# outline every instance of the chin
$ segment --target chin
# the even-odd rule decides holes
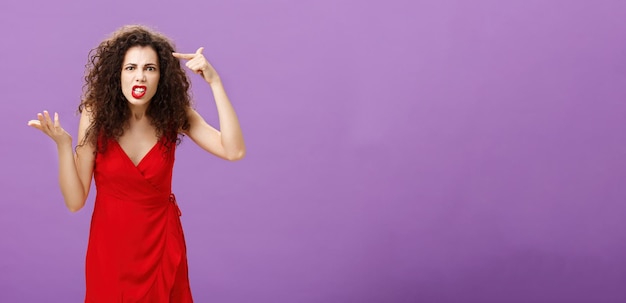
[[[140,106],[147,105],[150,101],[149,99],[145,98],[140,99],[130,98],[126,97],[127,101],[131,106]]]

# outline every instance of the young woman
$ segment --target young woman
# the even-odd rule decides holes
[[[181,136],[187,136],[203,149],[221,158],[232,161],[241,159],[245,153],[245,145],[238,119],[223,87],[219,75],[202,54],[203,47],[192,54],[176,53],[170,40],[161,34],[142,26],[125,26],[115,32],[90,53],[84,93],[79,109],[80,115],[77,146],[74,153],[72,138],[61,126],[57,112],[52,118],[47,111],[37,114],[37,120],[28,121],[28,125],[38,129],[53,139],[57,146],[59,161],[59,183],[66,205],[71,212],[79,211],[84,205],[94,178],[97,192],[91,224],[86,261],[86,302],[192,302],[188,276],[185,242],[175,197],[171,190],[171,184],[175,150]],[[219,117],[219,131],[210,125],[190,106],[189,82],[179,60],[185,60],[188,68],[203,78],[212,89]]]

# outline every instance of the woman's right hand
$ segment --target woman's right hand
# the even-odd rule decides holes
[[[37,116],[38,120],[32,120],[28,121],[28,125],[37,129],[41,131],[53,139],[57,145],[69,143],[71,146],[72,138],[61,126],[59,120],[58,113],[54,113],[54,122],[47,111],[43,111],[43,114],[38,112]]]

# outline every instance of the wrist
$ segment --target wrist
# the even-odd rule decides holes
[[[69,149],[71,150],[73,149],[72,144],[72,139],[70,138],[67,139],[59,141],[56,142],[57,148],[59,150]]]
[[[216,76],[212,78],[210,82],[208,81],[207,81],[208,83],[212,88],[216,86],[222,86],[221,78],[218,76]]]

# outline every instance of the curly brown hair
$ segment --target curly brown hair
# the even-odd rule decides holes
[[[111,139],[119,139],[128,125],[132,113],[121,88],[121,75],[123,60],[128,49],[135,46],[149,46],[155,50],[159,61],[160,77],[156,93],[149,103],[146,113],[156,130],[156,134],[160,138],[164,137],[168,143],[179,144],[182,130],[188,130],[190,126],[186,112],[191,103],[189,93],[190,82],[180,64],[180,60],[172,56],[174,45],[167,37],[147,27],[139,25],[129,25],[119,29],[89,52],[89,58],[86,68],[85,83],[83,87],[84,93],[78,110],[81,114],[85,109],[92,114],[92,121],[80,145],[87,143],[97,146],[100,152],[105,150],[107,140],[103,140],[102,144],[98,144],[98,138]]]

